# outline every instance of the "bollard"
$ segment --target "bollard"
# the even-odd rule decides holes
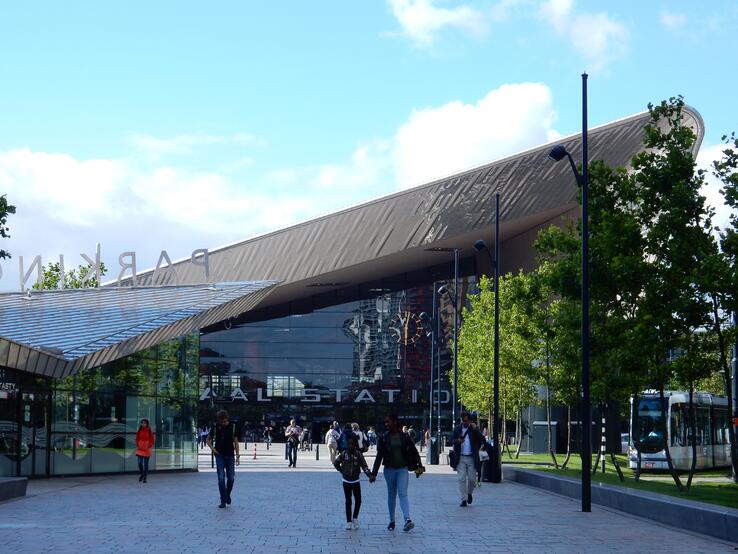
[[[215,466],[215,461],[214,454],[211,448],[211,468],[214,468]]]
[[[254,441],[253,455],[253,459],[256,460],[257,458],[257,447],[255,442]]]
[[[319,449],[320,443],[317,443],[315,446],[316,456],[315,460],[319,460]]]
[[[287,460],[289,459],[288,450],[288,444],[286,441],[285,446],[285,452],[284,457],[285,455],[285,460]]]

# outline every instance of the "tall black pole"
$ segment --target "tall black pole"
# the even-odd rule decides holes
[[[453,300],[454,314],[453,341],[454,341],[453,364],[453,374],[454,378],[453,389],[452,428],[455,426],[458,413],[457,411],[458,395],[457,391],[458,373],[458,333],[459,319],[458,315],[459,299],[459,249],[454,249],[454,302]]]
[[[499,418],[499,284],[500,262],[500,232],[499,228],[500,216],[500,197],[499,192],[495,194],[495,205],[496,209],[495,224],[494,285],[495,296],[494,301],[494,363],[493,382],[494,393],[493,416],[493,444],[494,454],[491,461],[493,464],[492,483],[500,483],[502,478],[501,469],[500,431]]]
[[[435,351],[438,383],[437,386],[438,391],[437,400],[437,439],[439,442],[439,455],[442,450],[441,437],[441,377],[440,342],[441,344],[441,327],[440,304],[437,309],[436,326],[436,346]]]
[[[732,417],[733,433],[732,456],[733,478],[734,482],[738,483],[738,449],[738,415],[738,334],[733,345],[732,370],[732,381],[731,385],[732,389]],[[733,311],[733,326],[738,328],[738,311]]]
[[[429,420],[428,431],[431,437],[433,433],[433,409],[434,403],[433,394],[434,390],[435,360],[436,335],[435,330],[431,328],[431,347],[430,382],[429,405]],[[433,294],[432,317],[430,323],[431,327],[434,324],[436,316],[436,285],[434,281],[433,286]],[[440,396],[440,386],[437,392]],[[429,443],[429,449],[431,446]]]
[[[581,508],[583,512],[591,512],[591,422],[589,356],[589,293],[588,270],[588,189],[587,94],[587,74],[583,72],[582,77],[582,249],[581,264],[582,282],[581,293],[582,311],[581,334],[582,366],[582,415],[584,419],[582,433],[582,480]]]

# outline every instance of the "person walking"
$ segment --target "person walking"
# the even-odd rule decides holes
[[[347,449],[337,455],[336,459],[333,463],[337,470],[342,473],[343,489],[345,498],[346,530],[359,529],[359,517],[361,501],[360,473],[362,469],[369,479],[372,484],[376,479],[371,473],[362,453],[359,448],[356,435],[353,435],[348,438],[348,445]],[[352,495],[353,497],[353,511],[352,508]]]
[[[395,514],[396,500],[399,495],[401,509],[405,520],[403,530],[407,532],[414,528],[414,523],[411,518],[408,496],[408,472],[413,470],[418,478],[425,470],[421,463],[420,456],[414,444],[407,433],[401,431],[397,415],[391,414],[385,417],[386,432],[379,437],[376,456],[371,475],[376,478],[380,465],[384,464],[384,477],[387,485],[388,499],[388,508],[390,520],[388,530],[395,530]]]
[[[325,436],[325,443],[329,451],[330,458],[332,463],[334,463],[337,455],[338,440],[340,433],[338,430],[339,426],[338,422],[334,421],[331,427],[327,432]]]
[[[285,436],[287,439],[287,451],[289,463],[288,467],[296,468],[297,452],[302,430],[296,423],[296,419],[291,419],[290,424],[285,431]]]
[[[216,413],[217,420],[208,439],[208,445],[215,456],[217,474],[220,497],[219,509],[231,504],[231,493],[234,485],[235,475],[235,465],[240,465],[239,443],[234,424],[230,422],[228,412],[221,410]]]
[[[139,472],[139,482],[146,483],[149,469],[149,462],[151,455],[151,451],[155,444],[155,435],[150,427],[148,419],[142,419],[138,430],[136,434],[136,454],[138,462]]]
[[[370,447],[376,446],[377,442],[377,435],[375,430],[373,426],[370,426],[367,433],[367,437],[369,442]]]
[[[470,420],[470,413],[464,410],[461,414],[461,424],[454,429],[452,436],[452,442],[456,464],[454,468],[457,473],[459,490],[461,498],[460,507],[466,507],[473,502],[473,494],[476,484],[476,478],[481,469],[481,464],[479,456],[479,450],[485,443],[484,438],[475,425]]]
[[[368,450],[368,439],[366,435],[362,432],[358,423],[355,422],[351,424],[352,429],[352,433],[356,436],[357,440],[358,447],[361,453],[366,453]]]

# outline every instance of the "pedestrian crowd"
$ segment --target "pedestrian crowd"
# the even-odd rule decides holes
[[[421,451],[423,444],[430,448],[431,434],[427,428],[420,435],[411,427],[401,426],[397,414],[388,414],[384,420],[385,431],[379,434],[370,426],[365,433],[357,423],[346,423],[343,427],[335,420],[322,438],[328,449],[331,462],[341,476],[345,504],[346,530],[358,529],[362,497],[360,480],[362,472],[370,483],[375,483],[381,467],[387,491],[388,531],[396,530],[396,506],[398,498],[403,519],[402,529],[409,532],[415,525],[411,517],[408,489],[410,472],[419,478],[425,471],[416,444],[420,438]],[[473,494],[479,480],[482,455],[486,455],[490,447],[485,436],[470,420],[470,414],[464,410],[459,426],[455,427],[451,436],[452,449],[449,454],[449,463],[457,473],[461,507],[468,507],[473,501]],[[204,426],[197,430],[198,445],[209,447],[214,455],[220,500],[219,508],[225,508],[233,502],[231,496],[235,479],[235,466],[240,465],[239,439],[235,424],[224,409],[216,413],[216,422],[212,427]],[[309,430],[300,427],[294,418],[284,430],[288,467],[296,468],[298,450],[312,450],[312,438]],[[142,419],[136,438],[139,472],[139,482],[146,483],[148,476],[148,464],[155,441],[155,435],[147,419]],[[364,456],[371,448],[375,449],[374,463],[371,470]],[[268,446],[272,440],[272,427],[265,427],[262,436]]]

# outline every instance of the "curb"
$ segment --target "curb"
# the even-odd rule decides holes
[[[592,482],[591,497],[593,503],[611,508],[646,519],[738,544],[738,510],[649,492],[611,486]],[[503,466],[504,478],[516,482],[572,498],[581,498],[581,482],[569,478],[544,474],[537,471]]]
[[[24,477],[18,478],[0,478],[0,501],[7,500],[18,497],[26,496],[28,478]]]

